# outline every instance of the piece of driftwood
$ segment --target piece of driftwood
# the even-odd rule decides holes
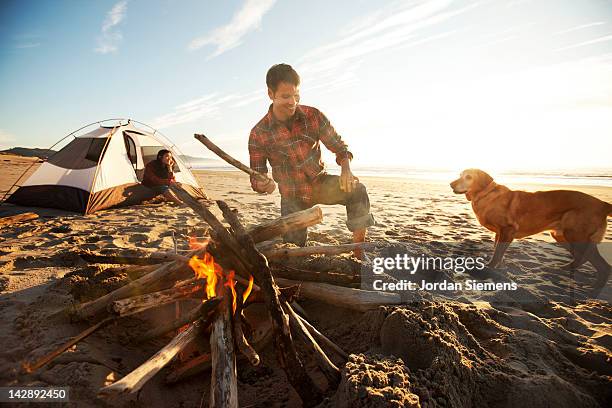
[[[376,245],[376,243],[369,242],[367,243],[357,243],[337,245],[315,246],[292,248],[270,249],[261,252],[269,259],[285,258],[296,257],[303,257],[313,255],[334,255],[351,252],[356,249],[367,250],[373,249]]]
[[[117,315],[122,316],[133,314],[152,308],[161,306],[173,302],[177,299],[183,298],[198,292],[203,293],[205,282],[200,281],[160,291],[114,301],[110,306],[110,310]]]
[[[326,283],[344,286],[349,286],[360,283],[356,279],[360,278],[338,273],[314,271],[295,268],[284,265],[274,264],[272,267],[272,273],[275,278],[281,278],[290,279],[296,281],[302,281]]]
[[[280,296],[281,300],[285,300],[290,303],[294,301],[298,297],[299,291],[299,285],[288,286],[290,287],[279,288]],[[256,292],[252,292],[248,299],[246,303],[249,305],[255,303],[265,303],[265,299],[263,294],[261,290]]]
[[[243,310],[244,306],[243,291],[240,290],[237,297],[237,307],[234,314],[233,327],[235,344],[242,355],[246,357],[253,366],[258,366],[260,362],[260,358],[258,354],[255,350],[249,343],[245,336],[243,329],[243,322],[248,325],[248,322],[244,321]]]
[[[217,202],[225,218],[233,229],[239,244],[244,250],[243,255],[252,266],[252,272],[262,291],[269,314],[271,318],[274,337],[280,363],[284,370],[289,381],[300,397],[304,406],[315,406],[323,400],[323,393],[312,380],[298,356],[290,332],[288,315],[283,311],[279,297],[279,290],[275,283],[266,259],[255,247],[254,241],[241,224],[236,215],[223,200]]]
[[[33,213],[29,212],[30,213],[24,213],[16,215],[3,217],[0,218],[0,228],[13,225],[19,223],[39,218],[38,214]]]
[[[136,339],[137,342],[144,342],[163,335],[171,331],[176,330],[196,320],[202,316],[209,316],[217,308],[221,301],[221,298],[215,297],[205,301],[200,305],[194,308],[183,317],[156,326],[143,334]]]
[[[89,263],[114,264],[145,265],[156,265],[177,260],[187,262],[188,258],[180,255],[167,253],[154,253],[147,255],[138,256],[125,253],[119,253],[111,255],[101,254],[97,254],[90,251],[81,251],[76,254],[85,261]]]
[[[263,181],[265,181],[269,178],[263,174],[256,171],[250,168],[234,158],[225,152],[204,135],[202,134],[194,134],[194,137],[203,144],[210,150],[229,164],[246,173]]]
[[[298,318],[304,325],[310,333],[320,344],[324,345],[335,352],[335,353],[345,361],[348,361],[349,356],[345,351],[327,337],[320,332],[313,326],[304,318],[298,314],[295,314]]]
[[[221,293],[222,301],[212,324],[210,338],[211,362],[212,368],[211,372],[210,391],[210,407],[225,407],[234,408],[238,406],[236,359],[234,347],[234,339],[232,325],[232,300],[229,292],[225,290],[226,294]]]
[[[242,250],[237,241],[209,209],[200,202],[196,200],[177,184],[173,183],[169,187],[177,196],[182,201],[187,205],[210,226],[210,234],[214,241],[206,247],[208,252],[212,254],[216,262],[222,264],[226,259],[231,265],[231,269],[235,270],[237,274],[244,278],[248,279],[250,275],[251,265],[246,264],[242,256]],[[230,251],[229,255],[225,251]]]
[[[320,207],[313,207],[308,209],[290,214],[274,220],[249,228],[247,231],[255,243],[265,241],[275,237],[283,235],[288,232],[305,228],[322,222],[323,218],[323,214]]]
[[[282,285],[300,285],[300,296],[310,299],[321,301],[337,307],[345,308],[363,312],[377,308],[382,305],[392,305],[401,303],[401,298],[399,294],[342,287],[323,283],[309,282],[299,282],[281,278],[276,278],[277,282]]]
[[[340,382],[340,371],[335,365],[327,356],[310,333],[297,314],[287,302],[284,302],[283,307],[287,312],[289,316],[292,332],[302,343],[308,352],[314,356],[317,365],[327,380],[329,388],[336,389]]]
[[[305,210],[290,214],[268,222],[255,226],[248,230],[248,233],[252,235],[254,242],[262,242],[291,231],[320,223],[323,218],[322,211],[318,206]],[[210,226],[212,230],[211,232],[216,240],[231,248],[233,252],[240,253],[240,248],[235,246],[235,242],[221,222],[203,205],[192,197],[178,185],[173,184],[169,187],[175,194]]]
[[[98,329],[116,319],[111,317],[103,320],[88,328],[59,347],[43,356],[32,363],[27,362],[21,365],[25,372],[32,373],[44,366],[53,360],[71,347],[92,334]]]
[[[245,320],[250,328],[251,332],[250,343],[256,351],[261,351],[267,347],[272,340],[272,328],[268,313],[263,304],[251,305],[244,310]],[[211,368],[210,354],[206,353],[187,361],[176,367],[172,371],[166,378],[166,383],[174,383],[207,370]],[[236,355],[237,363],[246,361],[247,357],[242,353]]]
[[[202,320],[198,320],[188,328],[177,335],[172,341],[141,365],[123,378],[108,386],[101,388],[98,393],[98,397],[103,398],[107,398],[125,393],[132,393],[136,392],[151,378],[169,362],[183,349],[200,333],[202,325]]]
[[[187,361],[171,371],[171,373],[167,375],[165,382],[169,384],[175,383],[184,379],[190,376],[194,375],[211,368],[212,362],[210,353],[207,353],[193,358]]]
[[[95,300],[77,305],[71,311],[73,316],[78,319],[84,319],[94,316],[103,311],[113,302],[122,299],[140,294],[143,294],[167,288],[174,285],[175,281],[187,277],[193,276],[193,272],[185,262],[181,261],[172,261],[174,262],[164,264],[155,270]],[[191,252],[195,254],[207,251],[203,248]]]
[[[128,279],[132,281],[138,279],[147,274],[154,271],[158,268],[163,265],[157,264],[159,265],[136,265],[113,267],[108,269],[112,269],[115,274],[119,274],[124,273],[128,275]]]
[[[238,349],[243,356],[245,356],[252,366],[258,366],[260,363],[260,358],[258,354],[255,350],[250,344],[246,338],[243,331],[243,324],[239,318],[234,321],[234,338]]]

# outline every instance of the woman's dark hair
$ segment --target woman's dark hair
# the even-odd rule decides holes
[[[164,149],[160,150],[159,150],[157,154],[157,160],[161,160],[165,154],[172,153],[168,150]]]
[[[289,65],[285,63],[273,65],[268,71],[266,77],[266,83],[268,88],[270,88],[274,93],[281,82],[284,82],[295,85],[296,87],[300,85],[300,78],[297,72]]]

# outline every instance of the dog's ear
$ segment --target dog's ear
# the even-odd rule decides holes
[[[477,175],[475,182],[476,182],[478,186],[478,190],[482,190],[486,188],[492,181],[493,183],[493,178],[487,173],[481,170],[478,170]]]

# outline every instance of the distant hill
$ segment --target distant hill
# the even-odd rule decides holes
[[[49,149],[33,148],[16,147],[0,151],[0,154],[10,154],[27,157],[33,157],[46,158],[57,152]],[[201,165],[208,166],[221,165],[225,164],[225,163],[217,159],[197,157],[186,155],[182,155],[181,158],[186,162],[192,165]]]
[[[16,147],[0,151],[0,154],[10,154],[27,157],[33,157],[46,158],[57,152],[49,149],[33,148]]]
[[[217,159],[206,158],[190,156],[188,155],[182,155],[180,156],[183,161],[193,165],[197,164],[202,165],[206,165],[225,164],[221,160]]]

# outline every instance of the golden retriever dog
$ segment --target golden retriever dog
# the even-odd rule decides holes
[[[582,192],[566,190],[540,191],[536,192],[515,191],[496,183],[490,175],[480,169],[468,169],[463,171],[458,179],[450,183],[454,193],[466,195],[480,224],[495,233],[495,244],[493,257],[487,266],[494,268],[498,266],[511,242],[515,239],[529,236],[544,231],[550,231],[553,238],[567,248],[573,256],[573,261],[565,267],[573,269],[588,261],[597,269],[597,279],[594,292],[598,291],[606,284],[612,268],[598,251],[596,244],[602,241],[607,227],[607,217],[612,215],[612,205]]]

